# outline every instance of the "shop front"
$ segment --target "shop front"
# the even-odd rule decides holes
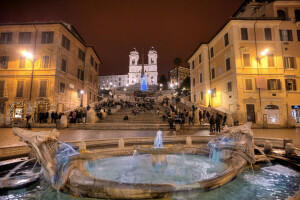
[[[300,124],[300,105],[292,105],[291,108],[292,114],[292,118],[293,116],[296,122],[296,124]]]
[[[23,121],[24,119],[24,102],[22,101],[20,102],[12,102],[10,112],[10,119],[12,123],[18,123]]]

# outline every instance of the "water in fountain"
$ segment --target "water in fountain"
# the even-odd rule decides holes
[[[62,183],[64,176],[64,171],[65,165],[67,165],[70,159],[73,155],[75,155],[79,154],[79,152],[75,150],[75,149],[72,145],[65,143],[60,143],[59,148],[55,154],[56,166],[55,165],[56,174],[53,181],[56,188],[59,188]]]
[[[154,141],[154,147],[157,148],[162,148],[163,146],[162,131],[158,130],[160,131],[157,131],[157,135]]]

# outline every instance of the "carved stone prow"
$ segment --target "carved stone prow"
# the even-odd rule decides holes
[[[55,156],[55,152],[57,151],[59,143],[58,142],[59,133],[55,128],[51,131],[47,131],[35,132],[22,129],[18,128],[13,128],[13,133],[20,138],[20,140],[26,143],[36,154],[38,160],[43,167],[44,169],[44,173],[45,175],[49,180],[54,177],[55,173],[55,168],[54,170],[55,162],[54,158]]]

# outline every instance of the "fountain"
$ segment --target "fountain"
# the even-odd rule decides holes
[[[268,176],[274,177],[270,174],[277,170],[279,174],[289,169],[274,166],[263,171],[266,174],[248,176],[247,165],[252,165],[256,163],[256,159],[254,153],[254,147],[251,129],[247,126],[238,126],[240,127],[227,128],[219,135],[210,141],[207,145],[199,146],[192,146],[191,138],[187,139],[189,145],[183,145],[163,146],[162,132],[158,131],[154,142],[154,146],[138,146],[114,149],[105,153],[78,153],[71,145],[65,145],[58,140],[58,134],[56,130],[45,132],[36,133],[16,128],[12,130],[36,152],[38,160],[42,164],[46,178],[53,188],[78,197],[88,197],[110,199],[144,199],[165,198],[175,194],[172,198],[180,198],[181,193],[185,194],[189,191],[199,191],[190,198],[198,199],[211,194],[222,195],[215,199],[220,199],[227,194],[226,189],[229,185],[238,192],[241,191],[240,185],[248,186],[246,182],[253,184],[261,184],[261,182],[254,183],[253,176],[260,180]],[[284,188],[293,188],[294,191],[299,189],[300,178],[297,172],[288,172],[288,176],[295,177],[291,179],[284,178]],[[207,193],[199,192],[220,188]],[[274,184],[269,181],[265,183],[272,185],[271,192]],[[181,153],[184,153],[184,163]],[[209,159],[209,153],[214,160]],[[243,196],[245,199],[250,198],[249,196]],[[269,194],[264,194],[266,199]],[[237,179],[239,183],[234,185]],[[244,191],[249,195],[254,195]],[[281,184],[279,187],[283,188]]]

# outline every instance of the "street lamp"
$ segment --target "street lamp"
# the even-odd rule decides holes
[[[33,74],[35,59],[32,53],[31,53],[27,51],[22,51],[21,54],[27,59],[31,60],[32,64],[31,80],[30,91],[30,95],[29,100],[31,100],[32,93],[33,79]]]
[[[210,102],[211,95],[212,91],[210,88],[207,92],[209,95],[209,103],[208,107],[211,107]]]
[[[266,56],[269,51],[269,49],[267,48],[263,50],[260,54],[261,57],[257,57],[258,62],[261,63],[261,59],[265,56]]]
[[[81,96],[81,105],[79,106],[83,107],[83,98],[84,90],[80,90]]]

